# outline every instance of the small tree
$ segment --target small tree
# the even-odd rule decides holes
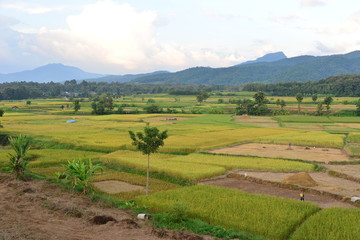
[[[150,127],[148,123],[147,125],[144,129],[144,133],[140,132],[135,133],[131,131],[129,131],[130,138],[133,140],[132,144],[145,155],[146,154],[148,158],[147,170],[146,191],[146,195],[148,195],[149,187],[149,182],[150,160],[150,154],[158,151],[159,147],[164,145],[164,140],[168,137],[167,132],[167,131],[160,132],[156,127]]]
[[[323,114],[323,103],[319,102],[317,105],[317,109],[316,114],[317,115],[319,116]]]
[[[80,111],[81,106],[80,105],[80,100],[76,99],[74,102],[74,108],[75,114],[79,109]]]
[[[356,111],[356,115],[359,116],[360,116],[360,98],[356,103],[356,107],[357,107]]]
[[[0,109],[0,116],[1,118],[4,114],[6,112],[2,109]]]
[[[10,162],[9,165],[10,169],[15,175],[17,179],[24,180],[25,178],[25,173],[27,165],[29,161],[25,157],[26,154],[30,147],[30,141],[27,137],[23,135],[19,135],[18,137],[9,137],[9,142],[12,148],[15,152],[15,154],[8,153]]]
[[[283,109],[286,105],[286,103],[283,99],[280,101],[280,106],[282,111]]]
[[[299,114],[301,110],[301,106],[300,105],[303,100],[303,95],[301,93],[297,93],[299,94],[296,94],[296,99],[298,103],[298,112]]]
[[[204,91],[200,91],[196,97],[198,103],[201,104],[202,102],[207,100],[210,96],[210,94],[208,92]]]
[[[26,103],[26,105],[31,105],[31,101],[29,100],[27,100]]]
[[[326,106],[327,111],[329,114],[330,110],[330,105],[333,101],[333,98],[331,96],[327,96],[327,98],[326,96],[323,102]]]
[[[318,98],[317,94],[313,94],[315,95],[312,95],[312,100],[315,104]]]

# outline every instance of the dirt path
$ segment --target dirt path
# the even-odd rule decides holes
[[[239,189],[250,193],[259,194],[263,194],[286,198],[290,199],[294,199],[299,200],[299,191],[295,190],[287,189],[273,186],[269,184],[261,184],[244,180],[237,179],[233,178],[221,178],[223,179],[210,180],[202,182],[204,184],[224,187],[231,188]],[[313,202],[317,204],[322,208],[337,207],[354,208],[354,206],[350,204],[338,201],[330,197],[320,195],[305,193],[305,200]]]
[[[144,239],[148,240],[163,239],[186,239],[190,240],[213,239],[209,237],[204,237],[185,232],[177,231],[165,231],[167,237],[160,237],[164,232],[160,230],[152,228],[150,222],[146,222],[142,220],[138,220],[126,211],[100,205],[90,201],[89,198],[72,193],[62,189],[56,185],[46,181],[37,180],[26,182],[17,181],[8,175],[0,173],[0,240],[25,239],[48,240],[58,239],[77,240],[93,240],[97,239],[106,240],[111,240],[118,239],[131,240]],[[105,220],[104,215],[112,217],[114,221],[109,221],[105,224],[95,224]]]

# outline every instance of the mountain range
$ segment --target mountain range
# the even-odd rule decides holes
[[[60,82],[73,79],[80,80],[108,82],[160,83],[193,84],[211,84],[240,85],[252,82],[257,82],[268,83],[298,81],[300,82],[320,80],[335,75],[360,73],[360,51],[355,51],[345,54],[322,56],[319,57],[307,55],[289,58],[282,52],[271,53],[252,61],[248,61],[234,66],[221,68],[199,67],[195,67],[173,73],[164,71],[159,71],[151,73],[139,74],[115,75],[105,75],[86,72],[76,67],[66,66],[62,64],[50,64],[31,70],[14,73],[4,74],[0,74],[0,82],[26,81],[43,82]]]

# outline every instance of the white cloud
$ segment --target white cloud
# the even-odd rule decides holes
[[[238,63],[244,60],[243,57],[232,54],[219,54],[211,50],[193,49],[187,49],[177,43],[162,43],[157,40],[156,36],[156,32],[158,16],[154,11],[140,11],[128,4],[120,4],[110,0],[104,0],[96,3],[87,5],[80,14],[68,17],[67,21],[68,25],[68,29],[49,30],[45,28],[38,30],[33,41],[23,41],[23,47],[30,50],[35,53],[55,58],[67,64],[74,64],[88,71],[98,72],[111,71],[110,73],[121,73],[130,72],[149,71],[161,69],[172,70],[177,70],[196,65],[223,66],[227,66]],[[92,69],[88,69],[90,65]]]
[[[41,14],[50,12],[59,11],[63,10],[63,7],[57,7],[49,8],[51,7],[46,7],[36,4],[30,4],[23,2],[19,2],[17,3],[6,3],[0,4],[1,7],[9,9],[14,9],[19,11],[24,12],[28,14]]]
[[[325,5],[327,1],[330,1],[328,0],[301,0],[300,3],[301,6],[305,7],[309,7],[320,6]]]

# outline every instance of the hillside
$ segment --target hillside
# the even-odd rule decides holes
[[[0,81],[3,82],[28,81],[27,82],[33,81],[34,82],[58,82],[75,79],[78,80],[101,77],[104,75],[93,73],[89,73],[82,70],[78,68],[61,64],[50,64],[43,66],[30,70],[20,72],[5,74],[0,74]]]
[[[325,79],[319,81],[307,82],[285,82],[272,84],[252,83],[246,84],[242,90],[249,91],[263,91],[276,96],[294,96],[298,93],[301,93],[309,95],[316,94],[322,94],[340,96],[356,97],[360,97],[360,74],[348,74],[344,75],[332,76]]]
[[[349,74],[360,73],[360,50],[346,54],[316,57],[314,56],[301,56],[290,58],[284,58],[280,60],[271,62],[259,62],[243,64],[225,68],[196,67],[173,73],[167,73],[139,78],[132,81],[140,83],[165,83],[202,84],[213,84],[236,85],[240,85],[253,82],[271,83],[296,81],[300,82],[309,81],[316,81],[331,76],[343,74]]]

